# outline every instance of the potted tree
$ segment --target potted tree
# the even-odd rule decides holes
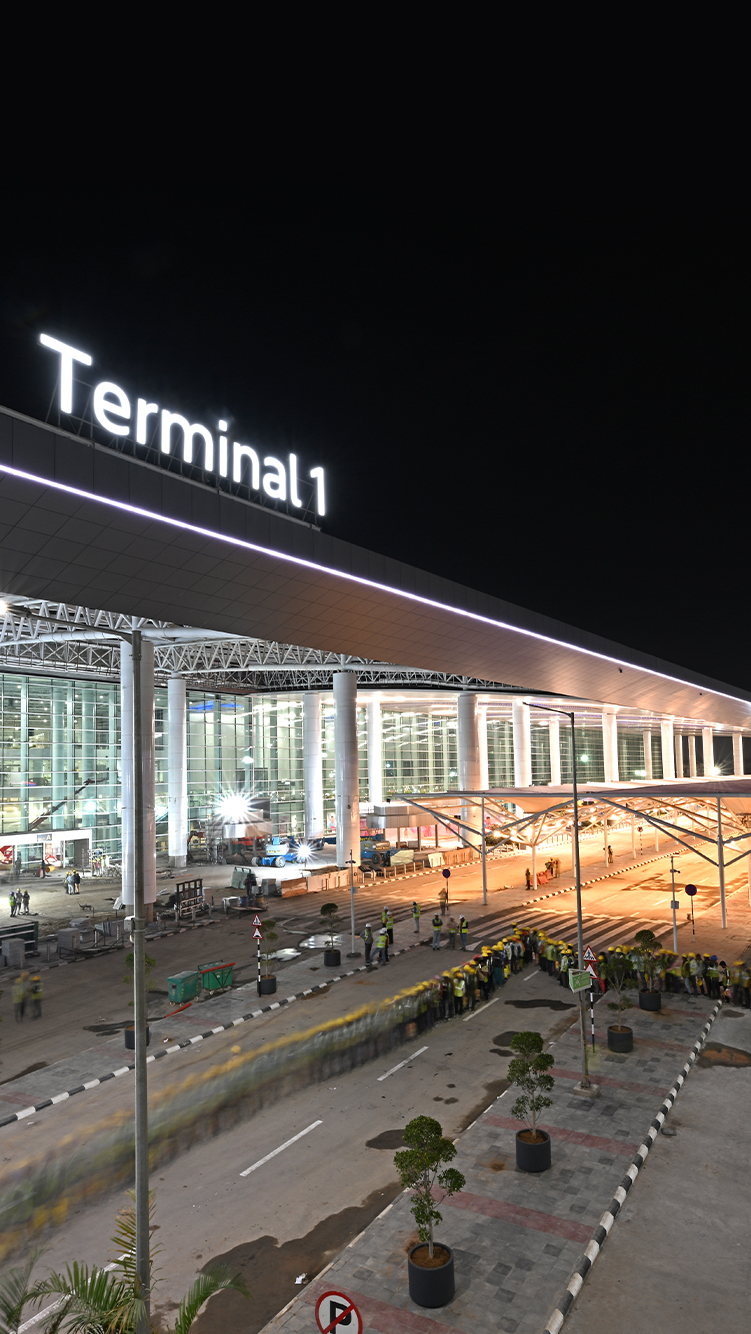
[[[262,964],[262,970],[259,985],[259,995],[275,994],[277,987],[277,980],[273,973],[278,961],[274,956],[274,952],[271,947],[278,939],[278,935],[274,929],[276,924],[275,920],[269,919],[261,922],[261,928],[263,935],[263,944],[260,952]]]
[[[642,974],[646,986],[639,989],[639,1006],[642,1010],[657,1011],[661,1010],[661,994],[657,987],[657,978],[660,968],[659,956],[661,952],[660,942],[652,930],[645,929],[638,932],[634,938],[639,957],[638,971]]]
[[[617,1012],[616,1023],[608,1027],[608,1048],[614,1052],[625,1053],[633,1050],[633,1030],[628,1026],[622,1024],[623,1012],[633,1007],[633,1001],[624,993],[633,986],[630,960],[621,952],[614,952],[607,965],[607,976],[608,984],[616,997],[616,1002],[608,1002],[608,1009]]]
[[[511,1110],[513,1116],[527,1123],[527,1128],[516,1133],[516,1161],[518,1169],[529,1172],[543,1172],[551,1167],[551,1145],[549,1133],[537,1127],[537,1117],[540,1111],[553,1104],[547,1094],[554,1087],[554,1078],[547,1072],[554,1063],[554,1055],[543,1052],[543,1039],[537,1031],[523,1031],[513,1036],[510,1045],[515,1054],[509,1064],[507,1076],[510,1084],[519,1087],[519,1095]]]
[[[420,1242],[410,1249],[408,1259],[409,1294],[416,1304],[428,1308],[444,1306],[453,1298],[455,1290],[453,1252],[447,1245],[434,1243],[433,1227],[443,1220],[432,1193],[437,1185],[445,1198],[463,1189],[466,1179],[457,1169],[445,1166],[453,1160],[457,1151],[453,1142],[444,1136],[439,1121],[426,1116],[417,1116],[406,1125],[403,1135],[407,1148],[396,1153],[394,1161],[403,1186],[413,1192],[411,1210],[415,1219]]]
[[[341,951],[335,944],[335,937],[341,924],[338,912],[338,905],[334,903],[323,904],[320,910],[322,929],[323,933],[328,936],[328,943],[324,951],[324,966],[338,966],[341,962]]]

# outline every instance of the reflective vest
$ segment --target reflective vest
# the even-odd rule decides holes
[[[379,934],[377,945],[377,949],[385,949],[389,943],[387,930],[386,932],[385,927]]]
[[[382,925],[386,925],[387,921],[388,913],[385,907],[382,911],[381,917]]]
[[[434,930],[440,930],[442,927],[442,920],[437,913],[432,920],[432,926]]]
[[[420,906],[415,902],[412,907],[412,913],[413,917],[418,918],[421,916],[421,911]]]
[[[460,921],[459,928],[462,935],[466,935],[468,932],[468,923],[463,917]]]
[[[458,976],[454,978],[453,986],[454,996],[460,998],[464,996],[465,990],[465,982],[463,976]]]
[[[391,911],[389,911],[386,918],[385,924],[387,928],[393,929],[394,925],[394,919]]]

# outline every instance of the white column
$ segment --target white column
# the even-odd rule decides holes
[[[617,783],[619,779],[618,750],[617,741],[617,710],[613,707],[603,708],[602,717],[603,750],[604,764],[604,777],[606,783]]]
[[[306,838],[320,837],[324,832],[324,826],[322,732],[322,719],[321,696],[319,692],[306,692],[303,697],[303,764],[304,786],[304,833]]]
[[[514,786],[519,787],[532,786],[531,743],[530,711],[527,704],[519,699],[514,699],[512,703],[512,716],[514,763]]]
[[[156,896],[155,794],[154,679],[154,645],[145,638],[142,642],[141,675],[143,822],[144,852],[144,899],[146,906],[154,903]],[[121,648],[121,754],[122,776],[122,902],[127,907],[133,907],[135,885],[133,852],[135,825],[133,778],[133,668],[130,642],[123,641]],[[152,913],[147,906],[147,921],[151,919]]]
[[[661,731],[661,749],[663,776],[664,779],[671,779],[675,778],[674,761],[673,728],[673,718],[661,719],[660,727]]]
[[[693,778],[697,777],[696,741],[695,734],[690,734],[688,738],[689,764],[689,776]]]
[[[652,735],[651,731],[644,730],[643,735],[644,759],[645,778],[647,782],[652,781],[653,776],[652,757],[652,750],[651,745]]]
[[[550,760],[550,784],[555,785],[560,785],[561,781],[560,732],[560,722],[558,718],[552,717],[548,721]]]
[[[370,802],[381,805],[383,801],[382,721],[381,704],[380,695],[374,694],[367,704],[367,744],[369,795]],[[428,730],[430,736],[432,721],[429,715],[428,720]]]
[[[702,732],[704,777],[711,777],[713,773],[714,763],[713,733],[711,727],[703,727]]]
[[[684,778],[684,773],[682,735],[674,732],[675,773],[676,778]]]
[[[335,795],[337,850],[337,865],[345,868],[351,853],[359,866],[360,842],[359,787],[357,728],[357,681],[355,672],[339,671],[333,673],[335,721]]]
[[[457,750],[459,789],[465,791],[478,791],[481,787],[479,721],[479,713],[476,693],[462,692],[457,698]],[[479,828],[480,818],[480,806],[465,804],[460,809],[460,819],[474,828]],[[477,838],[462,832],[463,841],[475,844]]]
[[[186,867],[188,827],[187,752],[186,684],[185,679],[175,676],[168,679],[168,850],[170,867],[181,868]]]
[[[52,682],[52,746],[51,750],[52,770],[52,805],[62,802],[66,796],[66,780],[65,769],[66,752],[65,747],[66,713],[66,692],[69,683]],[[63,806],[51,819],[52,829],[64,829],[68,823],[67,806]]]
[[[744,775],[743,749],[743,741],[742,734],[734,732],[732,735],[733,753],[733,768],[734,776],[741,777]]]
[[[489,787],[488,737],[487,728],[487,706],[479,706],[478,711],[479,766],[480,784],[481,790],[486,791]]]

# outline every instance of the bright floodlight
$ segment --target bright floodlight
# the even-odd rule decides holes
[[[220,805],[220,814],[227,823],[242,824],[247,822],[250,808],[247,796],[241,793],[231,793],[222,797]]]
[[[306,861],[311,855],[312,850],[309,845],[303,843],[298,846],[297,852],[298,860]]]

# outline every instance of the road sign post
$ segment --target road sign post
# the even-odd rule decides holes
[[[334,1334],[340,1330],[347,1330],[347,1334],[362,1334],[363,1328],[362,1317],[350,1298],[339,1291],[328,1291],[319,1297],[315,1309],[315,1318],[320,1334]]]
[[[692,935],[692,939],[695,939],[694,903],[694,896],[698,893],[696,885],[687,885],[685,889],[686,894],[690,897],[691,907]]]
[[[568,974],[568,978],[570,989],[575,992],[579,992],[588,989],[591,984],[591,976],[589,972],[569,969]]]
[[[261,996],[261,978],[260,955],[260,944],[263,938],[262,933],[260,929],[261,925],[261,918],[256,914],[253,920],[253,937],[257,943],[257,994]]]
[[[442,874],[446,881],[445,890],[445,909],[448,910],[449,902],[449,881],[451,874],[450,868],[444,867],[442,871]]]
[[[672,893],[671,905],[673,916],[673,951],[676,956],[678,953],[677,930],[677,924],[676,911],[678,907],[678,902],[675,895],[675,875],[674,856],[677,854],[671,854],[671,871]]]

